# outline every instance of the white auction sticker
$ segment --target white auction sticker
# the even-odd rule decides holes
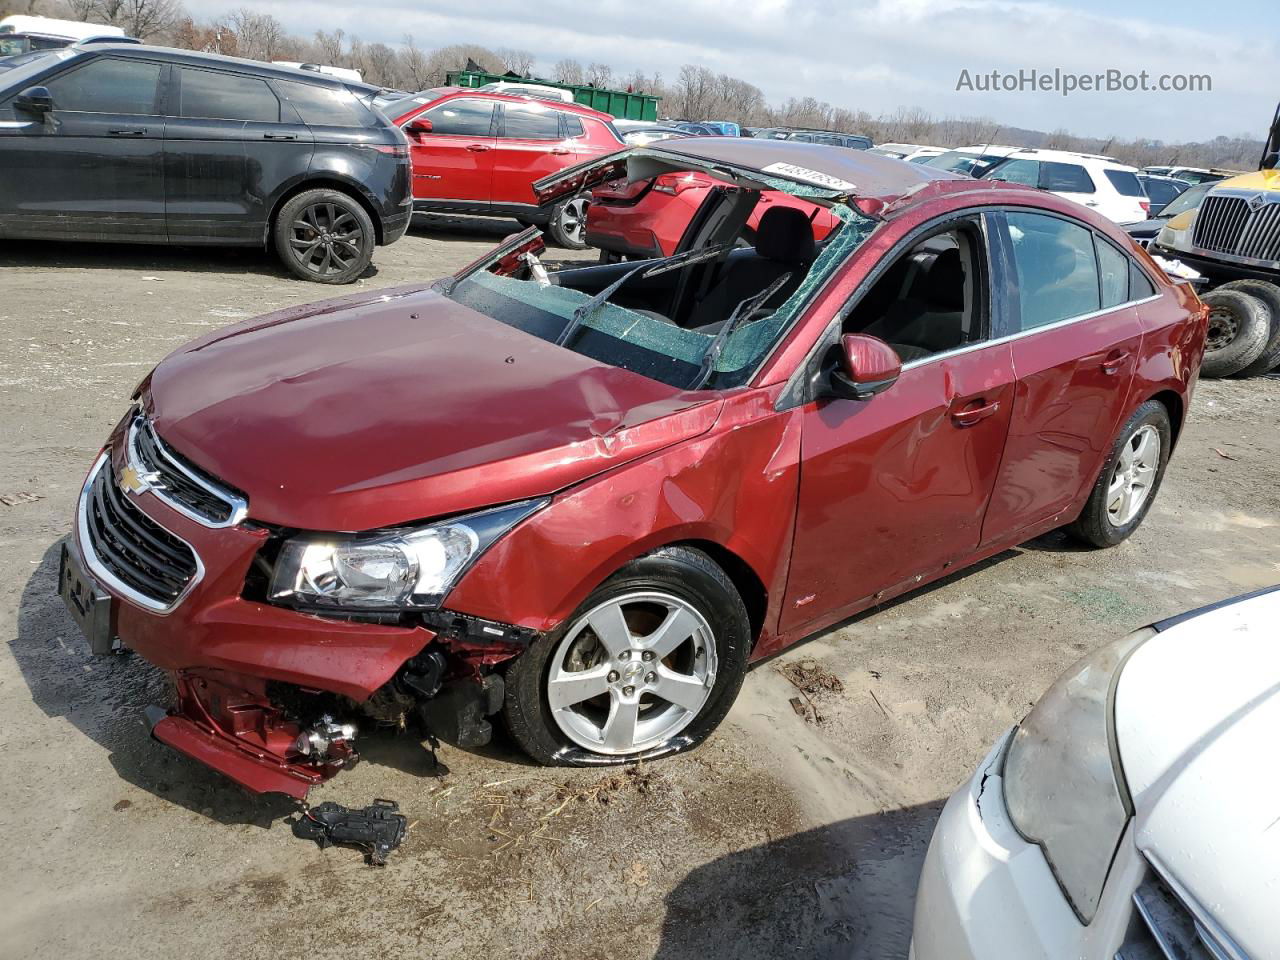
[[[836,190],[849,191],[856,190],[856,185],[833,176],[814,170],[786,162],[777,162],[763,167],[762,172],[781,176],[787,178],[806,182]]]

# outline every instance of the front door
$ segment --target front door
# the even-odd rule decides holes
[[[51,239],[165,241],[163,152],[164,120],[159,105],[164,64],[140,59],[96,57],[40,81],[52,94],[53,109],[43,116],[21,117],[10,102],[0,107],[14,122],[1,124],[0,139],[4,176],[0,180],[0,234]]]
[[[490,101],[463,98],[448,100],[418,115],[431,121],[432,130],[427,134],[406,129],[411,151],[414,200],[445,201],[460,208],[486,208],[490,203],[496,139],[494,135],[494,104]]]

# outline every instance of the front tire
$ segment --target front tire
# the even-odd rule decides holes
[[[1163,478],[1171,449],[1172,430],[1168,412],[1161,402],[1150,400],[1139,406],[1121,430],[1079,518],[1067,528],[1070,533],[1084,542],[1100,548],[1116,545],[1128,538],[1141,524],[1152,504]]]
[[[290,272],[301,279],[327,284],[343,284],[353,282],[366,271],[371,261],[376,240],[374,226],[368,213],[354,198],[338,190],[323,188],[304,191],[287,201],[279,211],[273,229],[273,240],[276,252]]]
[[[532,759],[546,765],[621,763],[691,748],[706,739],[729,711],[745,675],[752,634],[745,606],[729,578],[704,552],[684,547],[668,547],[632,561],[596,589],[560,629],[540,638],[507,669],[504,717],[513,737]]]

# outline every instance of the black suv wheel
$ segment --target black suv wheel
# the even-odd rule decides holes
[[[298,278],[328,284],[343,284],[353,282],[367,269],[371,261],[376,238],[372,220],[362,206],[351,196],[334,189],[322,188],[304,191],[286,202],[277,216],[273,229],[273,238],[276,251],[290,271]]]

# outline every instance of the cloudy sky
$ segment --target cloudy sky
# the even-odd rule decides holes
[[[1261,139],[1280,96],[1280,49],[1271,0],[1167,0],[1143,6],[1107,0],[610,0],[488,0],[476,4],[390,0],[249,0],[249,7],[276,15],[292,33],[340,28],[365,40],[396,43],[409,33],[422,48],[464,42],[531,50],[544,73],[561,57],[610,63],[617,75],[640,69],[673,79],[682,63],[697,63],[747,79],[762,88],[770,102],[806,95],[877,114],[917,105],[937,116],[987,115],[1010,125],[1046,130],[1064,127],[1079,134],[1188,140],[1246,133]],[[984,93],[956,91],[960,73],[1012,72],[1033,69],[1091,74],[1111,69],[1152,74],[1209,74],[1212,93],[1077,93],[1069,97],[1043,92]],[[197,18],[213,17],[240,4],[239,0],[187,0],[186,5]]]

